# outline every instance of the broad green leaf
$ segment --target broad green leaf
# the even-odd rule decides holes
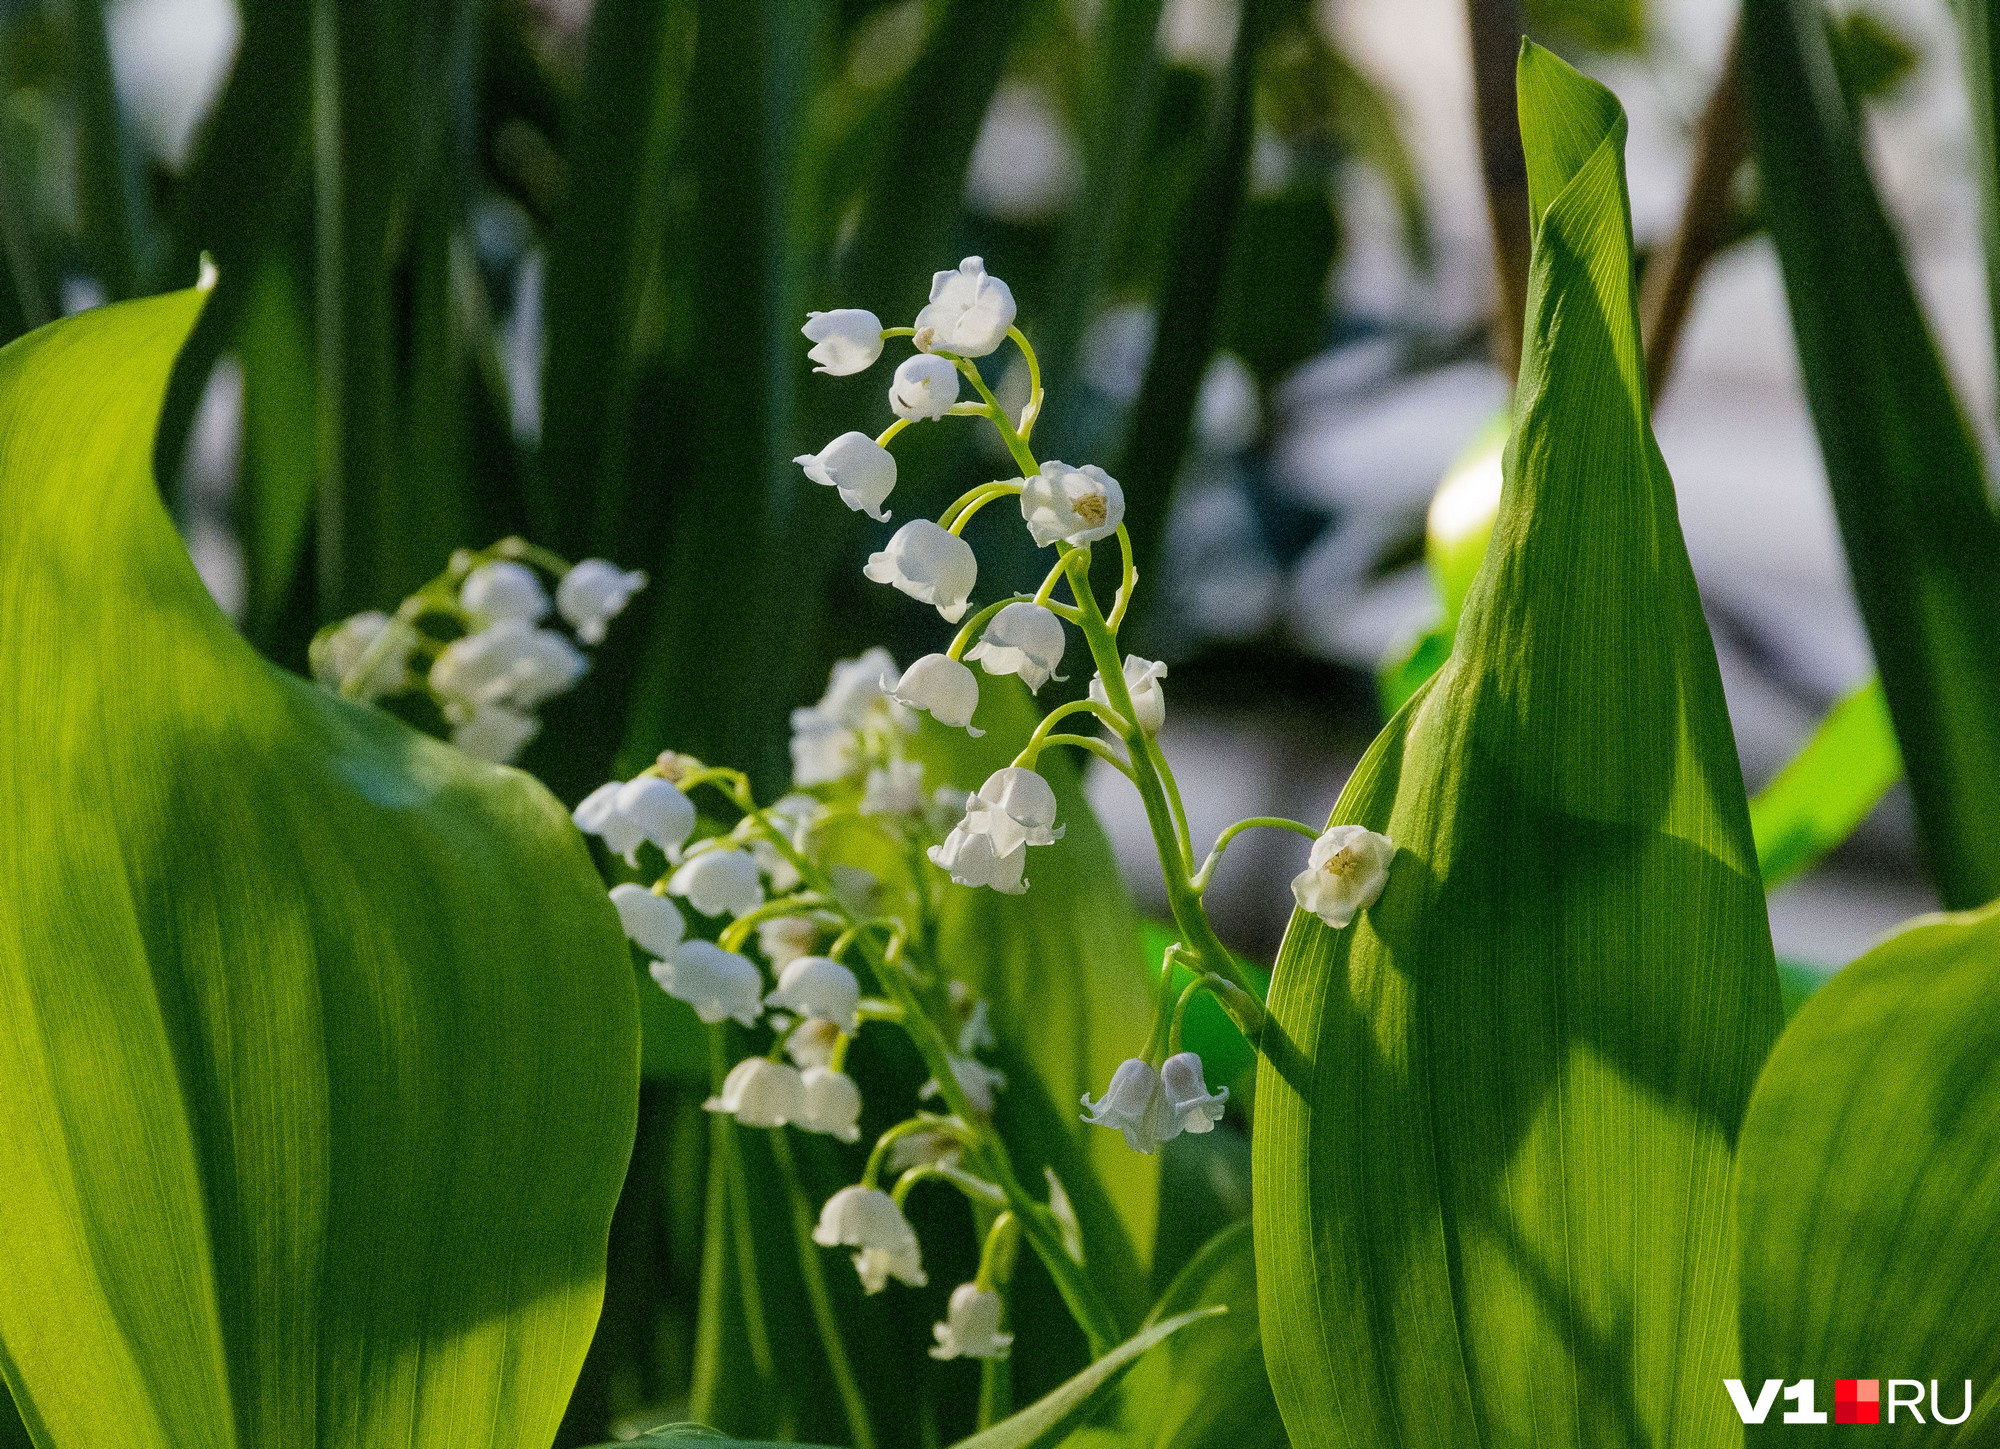
[[[234,344],[243,370],[243,435],[238,513],[246,576],[245,628],[251,639],[267,647],[279,636],[297,591],[315,501],[317,460],[315,375],[308,298],[289,257],[271,253],[259,264]]]
[[[1746,0],[1741,52],[1756,135],[1763,210],[1783,267],[1802,369],[1863,619],[1867,626],[1910,783],[1926,865],[1946,905],[1966,908],[2000,895],[2000,740],[2000,533],[1976,446],[1931,339],[1893,231],[1866,168],[1855,118],[1842,94],[1817,0]]]
[[[0,755],[14,775],[0,797],[0,1326],[6,1374],[42,1449],[449,1444],[545,1449],[598,1316],[608,1222],[631,1144],[638,1050],[628,951],[586,852],[554,800],[525,776],[475,762],[375,711],[346,704],[256,658],[210,601],[159,503],[148,463],[167,370],[200,311],[194,292],[91,311],[0,351]]]
[[[1994,1153],[2000,1117],[2000,904],[1979,912],[1921,919],[1843,970],[1803,1007],[1764,1067],[1741,1132],[1735,1202],[1741,1285],[1742,1377],[1753,1396],[1765,1378],[1815,1379],[1829,1413],[1833,1375],[1884,1375],[1904,1374],[1938,1382],[1940,1406],[1949,1417],[1964,1413],[1968,1378],[1973,1400],[1990,1399],[2000,1364],[2000,1160]],[[1992,1402],[1960,1430],[1933,1419],[1927,1393],[1921,1425],[1902,1410],[1895,1427],[1837,1428],[1827,1441],[1971,1446],[1996,1442]],[[1746,1433],[1751,1444],[1793,1441],[1776,1413]]]
[[[1531,45],[1519,60],[1520,107],[1535,226],[1524,358],[1500,512],[1450,660],[1392,721],[1357,768],[1332,817],[1387,833],[1398,848],[1382,898],[1345,930],[1295,915],[1273,977],[1254,1131],[1258,1275],[1266,1360],[1293,1441],[1316,1446],[1728,1444],[1738,1426],[1716,1383],[1735,1360],[1726,1194],[1732,1143],[1755,1072],[1780,1024],[1779,995],[1738,761],[1668,477],[1648,424],[1622,163],[1625,120],[1612,94]]]
[[[1881,683],[1873,679],[1841,700],[1800,750],[1751,802],[1751,816],[1764,884],[1772,888],[1810,868],[1853,833],[1903,772]]]

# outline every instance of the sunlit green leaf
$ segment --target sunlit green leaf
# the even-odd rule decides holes
[[[1840,701],[1793,759],[1750,803],[1762,874],[1767,887],[1777,885],[1811,867],[1852,834],[1902,773],[1901,760],[1880,682],[1872,680]]]
[[[43,1447],[471,1444],[546,1449],[599,1311],[607,1224],[631,1143],[638,1048],[627,949],[587,855],[556,802],[524,775],[483,765],[269,666],[244,645],[208,597],[160,506],[148,463],[163,386],[202,300],[189,291],[89,313],[19,340],[0,358],[0,753],[14,774],[0,807],[0,1334],[7,1374]]]
[[[1742,1376],[1753,1397],[1766,1378],[1816,1379],[1826,1413],[1834,1374],[1907,1375],[1938,1381],[1940,1407],[1950,1417],[1964,1414],[1968,1378],[1973,1402],[1987,1401],[1962,1430],[1933,1419],[1927,1392],[1920,1423],[1903,1410],[1893,1426],[1818,1431],[1827,1441],[1970,1445],[1994,1443],[1994,1380],[2000,1372],[2000,1299],[1994,1269],[2000,1258],[2000,1159],[1994,1151],[2000,1119],[2000,905],[1976,913],[1925,919],[1892,937],[1833,978],[1786,1029],[1757,1083],[1739,1141],[1736,1233],[1742,1284]],[[1747,1432],[1751,1444],[1793,1441],[1775,1413]]]
[[[1332,817],[1385,832],[1398,846],[1385,894],[1347,930],[1295,916],[1273,978],[1254,1126],[1258,1274],[1266,1359],[1293,1441],[1313,1445],[1727,1445],[1739,1430],[1717,1382],[1735,1359],[1726,1195],[1732,1142],[1755,1071],[1780,1023],[1779,995],[1741,778],[1712,649],[1676,517],[1672,486],[1648,426],[1622,165],[1625,119],[1611,94],[1532,45],[1520,58],[1520,110],[1536,227],[1525,354],[1500,512],[1450,660],[1391,723],[1358,767]]]

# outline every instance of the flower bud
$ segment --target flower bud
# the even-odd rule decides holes
[[[1061,541],[1077,547],[1113,535],[1122,522],[1125,507],[1121,486],[1098,465],[1073,466],[1049,460],[1034,477],[1023,480],[1020,509],[1035,543],[1043,548]]]
[[[1086,1122],[1122,1131],[1129,1148],[1147,1155],[1155,1151],[1163,1141],[1177,1134],[1178,1128],[1171,1123],[1159,1076],[1145,1059],[1130,1058],[1119,1065],[1102,1097],[1094,1105],[1087,1094],[1082,1098]]]
[[[977,561],[969,544],[930,519],[917,519],[903,525],[891,538],[886,548],[872,555],[863,569],[867,579],[889,585],[922,602],[934,605],[946,621],[956,623],[964,613],[977,577]]]
[[[558,609],[584,643],[594,645],[602,642],[608,623],[625,609],[634,595],[646,586],[648,579],[643,571],[625,571],[603,559],[584,559],[570,568],[558,584],[556,599]]]
[[[766,1007],[783,1007],[805,1017],[829,1020],[850,1035],[858,1030],[859,985],[852,971],[840,963],[825,956],[807,955],[790,962],[782,971],[777,988],[766,998]]]
[[[665,854],[673,855],[689,837],[696,822],[696,808],[685,794],[674,785],[656,776],[643,775],[621,786],[614,802],[618,813],[638,827],[646,838]]]
[[[747,1028],[755,1024],[760,1014],[762,977],[754,963],[709,941],[698,939],[683,942],[667,957],[653,964],[650,975],[665,992],[692,1007],[703,1022],[713,1024],[731,1017]]]
[[[897,368],[889,393],[890,406],[898,417],[911,421],[935,420],[944,417],[957,400],[959,388],[959,373],[950,360],[920,353],[907,359]]]
[[[803,1129],[831,1136],[842,1142],[854,1143],[861,1136],[858,1124],[862,1101],[858,1088],[850,1077],[825,1065],[813,1065],[802,1072],[804,1100],[801,1112],[792,1120]]]
[[[503,559],[484,564],[472,571],[460,585],[459,604],[473,619],[477,628],[484,628],[504,620],[515,619],[531,625],[538,623],[550,613],[551,602],[537,573],[531,568],[516,561]]]
[[[1013,827],[1012,831],[996,825],[993,831],[998,846],[1004,851],[1012,848],[1016,839],[1029,845],[1050,845],[1060,840],[1065,831],[1054,823],[1058,807],[1053,789],[1041,775],[1026,767],[1010,766],[994,772],[980,788],[969,811],[987,807]]]
[[[1168,669],[1164,663],[1146,660],[1135,655],[1127,655],[1124,660],[1122,673],[1132,701],[1136,724],[1148,735],[1157,734],[1164,722],[1166,705],[1163,689],[1159,681],[1167,677]],[[1095,675],[1089,689],[1089,699],[1109,707],[1111,701],[1101,675]]]
[[[965,257],[957,269],[935,272],[928,302],[915,319],[915,344],[924,351],[945,351],[972,359],[988,355],[1000,347],[1016,317],[1016,302],[1007,284],[987,274],[981,257]]]
[[[997,1091],[1005,1088],[1007,1080],[1005,1074],[968,1055],[950,1054],[947,1058],[955,1082],[974,1111],[990,1115],[995,1109]],[[936,1077],[927,1079],[919,1090],[919,1100],[929,1100],[942,1096],[944,1090]]]
[[[844,504],[878,521],[887,521],[889,515],[881,506],[896,486],[897,468],[893,454],[865,434],[851,430],[835,438],[816,454],[799,455],[794,460],[813,482],[835,488]]]
[[[1396,847],[1387,837],[1354,824],[1333,825],[1313,842],[1307,868],[1292,880],[1292,889],[1298,905],[1335,929],[1349,925],[1356,914],[1374,903],[1382,893]]]
[[[685,933],[685,924],[680,912],[672,902],[637,884],[621,883],[610,890],[610,899],[617,911],[627,938],[653,957],[664,958],[679,948]]]
[[[1066,647],[1062,623],[1052,611],[1030,601],[1017,601],[1004,606],[988,624],[979,641],[967,652],[966,659],[980,663],[987,673],[995,675],[1018,674],[1032,691],[1036,691],[1053,676]]]
[[[890,698],[910,709],[928,712],[940,723],[955,728],[965,728],[975,739],[985,732],[971,726],[970,721],[979,701],[978,678],[968,666],[941,653],[933,653],[919,658],[903,673],[891,691]]]
[[[847,376],[866,370],[879,358],[883,348],[882,326],[876,315],[864,309],[844,308],[828,311],[811,311],[801,331],[814,345],[808,352],[809,359],[817,364],[813,371],[833,376]]]
[[[732,1115],[742,1126],[762,1128],[780,1127],[801,1119],[806,1111],[806,1090],[800,1074],[795,1068],[760,1057],[750,1057],[736,1064],[727,1075],[720,1093],[705,1100],[704,1110]]]
[[[1228,1095],[1227,1086],[1211,1095],[1205,1083],[1202,1063],[1197,1053],[1181,1052],[1167,1058],[1160,1069],[1160,1080],[1172,1136],[1182,1131],[1198,1134],[1210,1132],[1223,1115]]]
[[[669,877],[668,888],[671,893],[686,898],[696,911],[706,916],[730,915],[741,918],[763,902],[761,877],[753,857],[740,849],[716,848],[691,856]]]

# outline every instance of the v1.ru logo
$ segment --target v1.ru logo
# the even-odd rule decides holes
[[[1828,1415],[1816,1407],[1816,1381],[1808,1379],[1786,1385],[1779,1379],[1766,1379],[1753,1402],[1740,1379],[1725,1379],[1724,1384],[1744,1425],[1764,1425],[1780,1394],[1791,1406],[1782,1414],[1782,1422],[1789,1425],[1825,1425]],[[1880,1380],[1836,1379],[1833,1422],[1841,1424],[1876,1424],[1881,1422],[1885,1401]],[[1896,1423],[1899,1410],[1925,1424],[1925,1381],[1893,1378],[1887,1382],[1887,1422]],[[1952,1425],[1963,1423],[1969,1418],[1973,1404],[1972,1381],[1965,1380],[1964,1403],[1956,1418],[1942,1413],[1938,1380],[1929,1381],[1929,1412],[1934,1423]]]

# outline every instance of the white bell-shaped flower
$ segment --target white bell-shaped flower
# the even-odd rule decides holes
[[[643,775],[621,786],[615,802],[619,814],[636,824],[646,838],[665,854],[673,856],[689,837],[696,823],[696,807],[677,786],[657,776]]]
[[[1098,465],[1072,466],[1056,461],[1044,462],[1036,476],[1023,480],[1020,509],[1035,543],[1044,548],[1061,541],[1077,547],[1113,535],[1122,522],[1125,506],[1121,486]]]
[[[819,712],[849,728],[858,729],[885,722],[895,723],[896,711],[890,708],[888,690],[897,673],[894,658],[886,648],[873,646],[854,658],[837,661],[830,670],[827,688],[815,707]]]
[[[889,515],[881,506],[894,489],[898,477],[895,456],[864,433],[849,430],[832,440],[817,454],[798,455],[794,460],[813,482],[835,488],[844,504],[878,521],[887,521]]]
[[[974,1111],[990,1115],[995,1108],[997,1091],[1005,1088],[1007,1081],[1005,1074],[968,1055],[949,1054],[947,1058],[954,1080]],[[929,1100],[942,1096],[943,1090],[937,1078],[931,1077],[919,1089],[919,1100]]]
[[[1171,1119],[1158,1073],[1143,1059],[1131,1057],[1118,1066],[1103,1096],[1094,1104],[1086,1094],[1082,1099],[1085,1122],[1122,1131],[1129,1148],[1148,1155],[1179,1131]]]
[[[975,1282],[966,1282],[954,1289],[948,1303],[946,1320],[934,1324],[935,1346],[928,1351],[933,1358],[943,1360],[958,1358],[1001,1359],[1007,1358],[1014,1335],[1000,1331],[1002,1305],[998,1293],[980,1288]]]
[[[804,1109],[792,1121],[802,1129],[824,1134],[849,1143],[857,1141],[860,1135],[858,1123],[862,1102],[858,1088],[850,1077],[825,1065],[813,1065],[802,1071]]]
[[[772,1128],[800,1121],[807,1113],[807,1091],[800,1073],[793,1067],[761,1057],[750,1057],[736,1064],[726,1076],[720,1092],[703,1103],[704,1110],[731,1115],[745,1127]]]
[[[973,1000],[965,1010],[957,1039],[957,1050],[961,1055],[969,1056],[978,1051],[992,1049],[997,1043],[991,1024],[989,1003],[985,999]],[[962,984],[954,977],[952,984],[956,986]]]
[[[1066,645],[1062,623],[1053,612],[1036,603],[1023,600],[1006,604],[987,625],[979,641],[965,654],[968,660],[979,663],[990,675],[1016,674],[1035,692],[1046,683],[1060,663]]]
[[[352,679],[359,698],[371,701],[408,687],[409,663],[417,641],[413,630],[380,611],[368,611],[351,616],[314,639],[309,655],[313,677],[322,687],[338,693]],[[386,632],[390,637],[362,677],[355,677]]]
[[[762,976],[753,962],[710,941],[696,939],[683,942],[668,956],[650,967],[652,978],[668,994],[692,1007],[703,1022],[712,1024],[731,1018],[747,1028],[755,1024],[761,1012]]]
[[[765,957],[779,971],[799,957],[812,954],[821,934],[820,924],[809,916],[788,916],[761,920],[757,926],[758,947]]]
[[[518,711],[531,711],[545,700],[570,688],[587,671],[588,661],[565,636],[518,619],[504,619],[494,625],[450,642],[431,666],[428,682],[446,716],[455,721],[468,719],[480,704],[503,704]]]
[[[572,819],[580,831],[600,837],[610,851],[626,858],[628,864],[636,866],[637,847],[646,839],[644,828],[620,810],[617,803],[626,782],[612,781],[593,790],[574,810]]]
[[[808,1016],[792,1027],[785,1037],[785,1051],[800,1069],[830,1066],[841,1032],[834,1022]]]
[[[559,612],[585,644],[597,645],[604,639],[609,622],[623,612],[634,596],[647,585],[648,577],[644,571],[622,569],[606,560],[593,558],[580,561],[569,569],[558,583],[556,601]]]
[[[850,1247],[858,1249],[852,1258],[866,1293],[881,1292],[891,1274],[913,1288],[925,1286],[927,1279],[922,1266],[920,1245],[913,1229],[891,1196],[873,1187],[853,1186],[840,1189],[825,1203],[812,1236],[823,1247]]]
[[[875,314],[864,309],[842,308],[828,311],[811,311],[801,331],[814,345],[808,352],[809,359],[817,364],[813,371],[833,376],[847,376],[866,370],[879,358],[883,348],[883,327]]]
[[[540,723],[535,717],[502,704],[481,703],[473,707],[470,716],[453,725],[452,742],[457,748],[477,758],[500,764],[512,763],[527,744],[539,733]]]
[[[803,790],[848,780],[863,768],[862,742],[858,733],[816,707],[800,707],[792,711],[789,746],[793,784]]]
[[[942,844],[928,848],[927,855],[932,862],[948,872],[954,884],[971,887],[989,887],[1004,894],[1023,894],[1028,887],[1023,875],[1026,852],[1025,844],[1019,844],[1004,853],[997,849],[993,837],[984,828],[986,813],[980,812],[978,818],[972,813],[951,829]]]
[[[914,759],[893,759],[868,771],[858,812],[863,815],[916,816],[924,810],[928,799],[925,787],[925,772],[922,762]]]
[[[1164,663],[1147,660],[1135,655],[1128,655],[1124,659],[1122,673],[1131,697],[1137,725],[1147,734],[1157,734],[1164,722],[1166,706],[1163,688],[1160,682],[1167,676],[1168,668]],[[1091,700],[1109,706],[1111,701],[1101,675],[1094,675],[1088,693]]]
[[[459,604],[474,619],[476,628],[485,628],[506,619],[516,619],[532,625],[546,618],[553,606],[538,574],[531,568],[517,561],[503,559],[486,563],[474,569],[460,585]]]
[[[846,966],[828,957],[809,955],[798,958],[783,968],[777,987],[766,999],[766,1007],[782,1007],[805,1017],[814,1017],[833,1022],[850,1035],[858,1030],[859,985],[854,973]]]
[[[935,420],[944,417],[959,396],[959,372],[949,360],[924,353],[919,353],[905,360],[896,370],[889,393],[890,408],[898,417],[911,421]]]
[[[863,573],[872,581],[888,584],[919,601],[934,605],[947,622],[957,622],[964,613],[977,578],[977,560],[969,544],[930,519],[914,519],[897,530],[884,550],[871,554]]]
[[[1194,1052],[1181,1052],[1167,1058],[1160,1068],[1159,1074],[1172,1136],[1182,1131],[1197,1134],[1209,1133],[1224,1114],[1228,1093],[1226,1086],[1211,1094],[1206,1086],[1202,1062]]]
[[[996,771],[983,783],[968,810],[968,815],[983,808],[1003,821],[990,827],[999,848],[1004,852],[1012,849],[1017,841],[1029,845],[1050,845],[1062,839],[1065,830],[1054,822],[1058,806],[1053,789],[1041,775],[1026,767],[1009,766]]]
[[[633,883],[622,883],[611,888],[609,895],[628,939],[656,958],[667,957],[680,946],[685,934],[685,923],[680,911],[672,902],[644,887]]]
[[[1395,847],[1387,837],[1354,824],[1333,825],[1313,842],[1307,868],[1292,880],[1292,889],[1298,905],[1335,929],[1348,926],[1356,914],[1376,902],[1385,886]]]
[[[891,692],[891,698],[910,709],[930,713],[939,723],[956,728],[965,728],[973,738],[985,733],[969,723],[979,702],[978,678],[968,666],[941,653],[920,656],[897,680]]]
[[[669,878],[668,889],[672,894],[684,897],[701,915],[742,917],[764,902],[761,876],[753,857],[745,851],[718,847],[691,855]]]
[[[1016,317],[1017,307],[1010,289],[1003,281],[986,273],[982,258],[975,256],[964,258],[957,269],[935,272],[928,302],[915,319],[915,345],[924,352],[945,351],[969,358],[984,357],[1000,347]]]

